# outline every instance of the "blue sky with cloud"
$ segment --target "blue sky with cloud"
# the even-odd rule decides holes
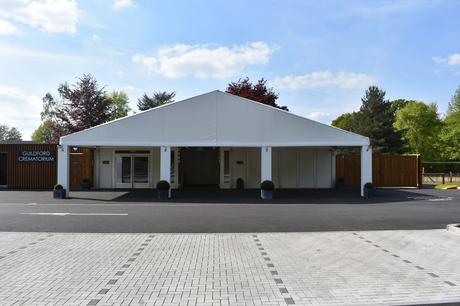
[[[224,90],[228,82],[247,76],[254,80],[265,77],[280,94],[280,104],[289,106],[292,112],[327,123],[342,113],[358,109],[365,88],[374,83],[386,90],[389,98],[407,98],[439,103],[440,112],[444,112],[453,93],[460,84],[460,42],[458,38],[460,2],[443,0],[367,1],[240,1],[236,0],[208,1],[70,0],[0,0],[0,122],[19,127],[26,140],[40,122],[41,98],[48,91],[55,93],[58,84],[65,81],[72,82],[84,73],[91,73],[109,90],[124,90],[128,93],[133,109],[140,95],[157,90],[175,90],[178,100],[215,89]]]

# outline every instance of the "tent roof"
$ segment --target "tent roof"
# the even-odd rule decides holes
[[[180,101],[171,103],[152,109],[112,121],[85,130],[61,137],[61,144],[79,146],[215,146],[223,147],[230,146],[250,147],[263,146],[283,147],[288,146],[360,146],[369,144],[369,139],[360,135],[329,126],[267,105],[219,91],[211,92]]]

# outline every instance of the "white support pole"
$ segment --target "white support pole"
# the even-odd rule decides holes
[[[372,150],[371,146],[366,145],[361,147],[361,196],[364,196],[364,185],[369,182],[372,183]]]
[[[58,148],[58,170],[57,183],[63,186],[64,189],[66,190],[65,195],[67,198],[69,195],[69,147],[66,145],[59,145]]]
[[[161,146],[160,151],[160,180],[162,180],[166,181],[171,184],[171,147],[169,146]],[[171,189],[169,191],[169,195],[167,196],[171,197]]]
[[[170,183],[171,177],[171,147],[167,146],[163,146],[159,149],[161,150],[160,157],[160,180],[164,180]]]
[[[261,147],[261,182],[262,182],[266,180],[272,180],[272,148],[270,147]]]

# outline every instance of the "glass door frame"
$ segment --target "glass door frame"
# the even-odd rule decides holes
[[[115,178],[114,176],[115,182],[115,188],[125,188],[129,189],[142,188],[150,188],[151,180],[151,171],[152,163],[151,154],[127,153],[114,153],[114,161],[115,172],[114,170]],[[137,157],[143,157],[147,158],[148,166],[147,175],[147,179],[148,179],[147,183],[138,183],[134,182],[134,159]],[[121,163],[119,165],[118,161],[119,157],[121,159],[124,157],[130,157],[130,182],[128,183],[119,182],[118,174],[123,174],[117,168]]]

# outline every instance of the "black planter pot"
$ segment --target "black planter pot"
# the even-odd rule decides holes
[[[267,190],[261,189],[261,198],[264,199],[272,199],[273,197],[273,190]]]
[[[363,193],[364,193],[364,197],[367,198],[374,196],[374,189],[370,188],[364,188]]]
[[[60,189],[56,190],[53,190],[53,198],[56,199],[65,199],[66,197],[66,190],[64,189]]]
[[[91,186],[90,182],[88,181],[82,181],[80,185],[82,189],[87,189],[89,190]]]
[[[169,198],[169,190],[157,190],[158,198],[160,200],[168,200]]]

